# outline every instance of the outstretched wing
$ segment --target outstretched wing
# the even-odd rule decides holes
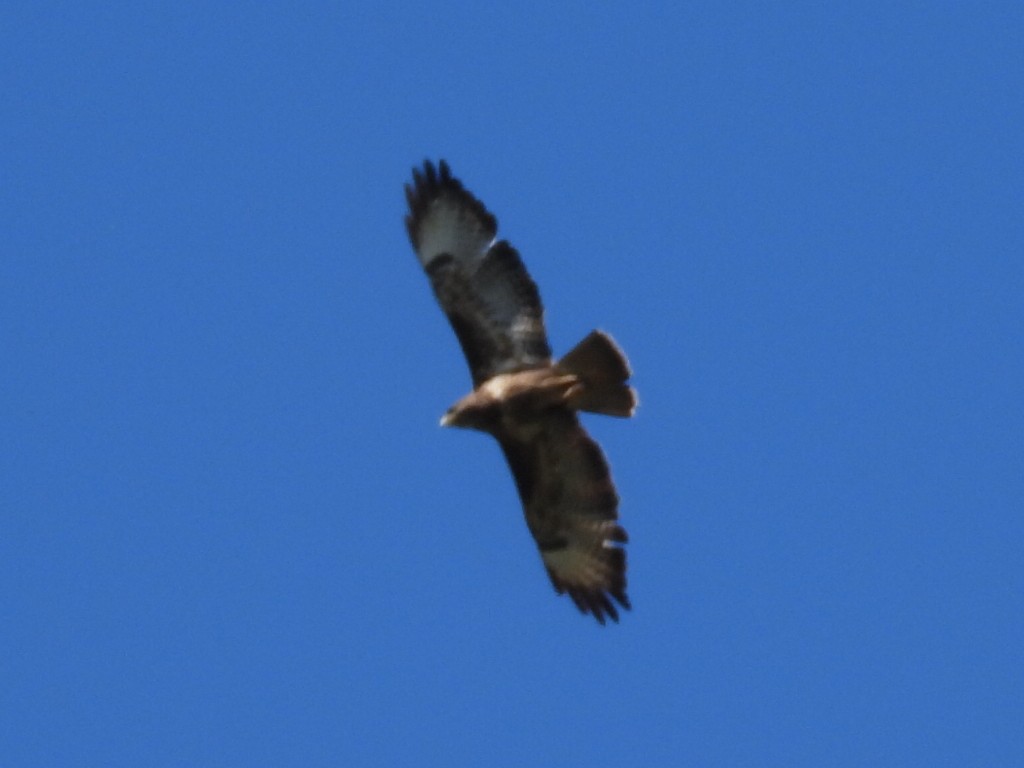
[[[612,481],[608,465],[599,446],[584,430],[573,412],[554,409],[541,415],[533,438],[524,440],[507,433],[498,438],[513,473],[522,502],[528,526],[539,548],[546,569],[557,592],[561,594],[567,592],[582,613],[591,613],[603,625],[607,616],[618,622],[618,605],[629,610],[630,605],[626,592],[626,557],[622,544],[627,543],[627,533],[617,523],[618,496]]]
[[[551,356],[543,323],[543,309],[538,291],[515,249],[506,241],[496,242],[497,222],[494,216],[452,176],[443,159],[437,168],[428,160],[421,169],[413,169],[413,183],[404,187],[410,211],[405,220],[410,240],[432,284],[436,297],[454,329],[468,362],[475,387],[496,374],[528,369],[549,364]]]

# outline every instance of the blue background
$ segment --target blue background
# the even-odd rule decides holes
[[[0,764],[15,766],[640,765],[1024,765],[1024,485],[1021,472],[1024,309],[1024,11],[1019,3],[525,4],[499,10],[480,4],[259,3],[247,5],[8,3],[0,22]],[[464,360],[405,239],[402,185],[423,157],[442,158],[496,214],[542,289],[552,346],[560,354],[596,326],[610,331],[629,354],[642,404],[635,420],[586,419],[610,458],[629,534],[631,614],[604,630],[553,593],[525,528],[509,472],[489,438],[437,428],[439,415],[470,386]]]

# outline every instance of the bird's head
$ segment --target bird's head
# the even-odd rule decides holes
[[[450,407],[439,422],[442,427],[453,427],[473,429],[489,432],[496,423],[499,417],[497,405],[493,400],[484,396],[479,392],[473,392]]]
[[[442,417],[440,421],[440,426],[445,427],[457,427],[462,425],[459,422],[459,412],[456,406],[454,405],[448,409]]]

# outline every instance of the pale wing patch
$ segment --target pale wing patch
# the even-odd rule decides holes
[[[592,614],[602,624],[606,618],[618,619],[618,606],[629,609],[630,605],[626,592],[626,554],[621,545],[627,542],[626,532],[617,524],[618,499],[607,463],[599,447],[587,434],[573,414],[566,411],[551,410],[539,415],[536,423],[541,427],[535,438],[513,443],[508,439],[502,444],[522,496],[528,526],[536,541],[549,576],[557,592],[567,593],[582,612]]]
[[[575,530],[565,531],[566,546],[561,549],[542,551],[542,557],[546,566],[552,571],[552,575],[565,589],[570,589],[574,586],[590,586],[598,584],[607,584],[615,579],[614,564],[609,561],[604,550],[614,550],[618,548],[610,537],[618,526],[611,522],[592,524],[578,521]]]
[[[471,273],[495,240],[494,231],[487,228],[471,210],[467,208],[464,202],[445,195],[432,201],[419,223],[417,233],[418,246],[417,253],[422,265],[426,267],[437,257],[443,254],[451,255],[466,271]]]
[[[406,186],[406,197],[409,205],[406,226],[415,251],[430,279],[437,298],[454,329],[468,362],[475,386],[498,373],[517,371],[549,364],[550,354],[543,323],[543,310],[538,291],[515,249],[507,241],[496,241],[497,221],[481,202],[466,190],[443,161],[437,167],[428,161],[421,169],[413,169],[413,184]]]
[[[466,190],[458,179],[453,178],[447,164],[442,160],[436,168],[428,160],[421,169],[413,169],[413,183],[404,187],[409,210],[404,223],[421,264],[426,268],[439,256],[447,254],[457,262],[461,271],[471,274],[494,242],[497,229],[497,220],[482,203]]]

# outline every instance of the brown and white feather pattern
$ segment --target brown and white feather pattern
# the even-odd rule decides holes
[[[415,251],[430,280],[436,296],[451,324],[465,353],[475,386],[495,375],[549,364],[551,355],[543,323],[543,309],[538,290],[514,248],[505,241],[496,242],[497,222],[495,217],[451,175],[446,163],[442,160],[436,169],[430,162],[413,172],[413,184],[405,187],[409,209],[406,226]]]
[[[506,241],[496,241],[497,219],[451,175],[443,160],[436,167],[429,162],[413,172],[413,183],[404,187],[409,207],[406,225],[412,244],[466,355],[475,389],[450,409],[441,423],[481,430],[496,437],[510,465],[530,531],[538,545],[547,572],[557,592],[568,593],[581,612],[592,614],[602,625],[609,618],[617,622],[619,609],[631,607],[626,592],[625,532],[617,522],[618,497],[603,452],[580,425],[576,409],[618,416],[632,416],[637,397],[625,381],[631,376],[626,358],[608,335],[594,331],[558,363],[553,363],[544,329],[542,304],[536,287],[515,250]]]
[[[537,543],[548,574],[557,592],[568,593],[581,612],[593,614],[602,625],[607,617],[618,622],[616,602],[623,608],[631,608],[626,592],[626,554],[621,545],[627,542],[627,534],[617,523],[618,496],[611,478],[609,466],[599,446],[584,430],[575,414],[565,410],[554,410],[546,414],[534,436],[520,440],[514,432],[506,432],[499,440],[513,473],[521,497],[528,526]]]

